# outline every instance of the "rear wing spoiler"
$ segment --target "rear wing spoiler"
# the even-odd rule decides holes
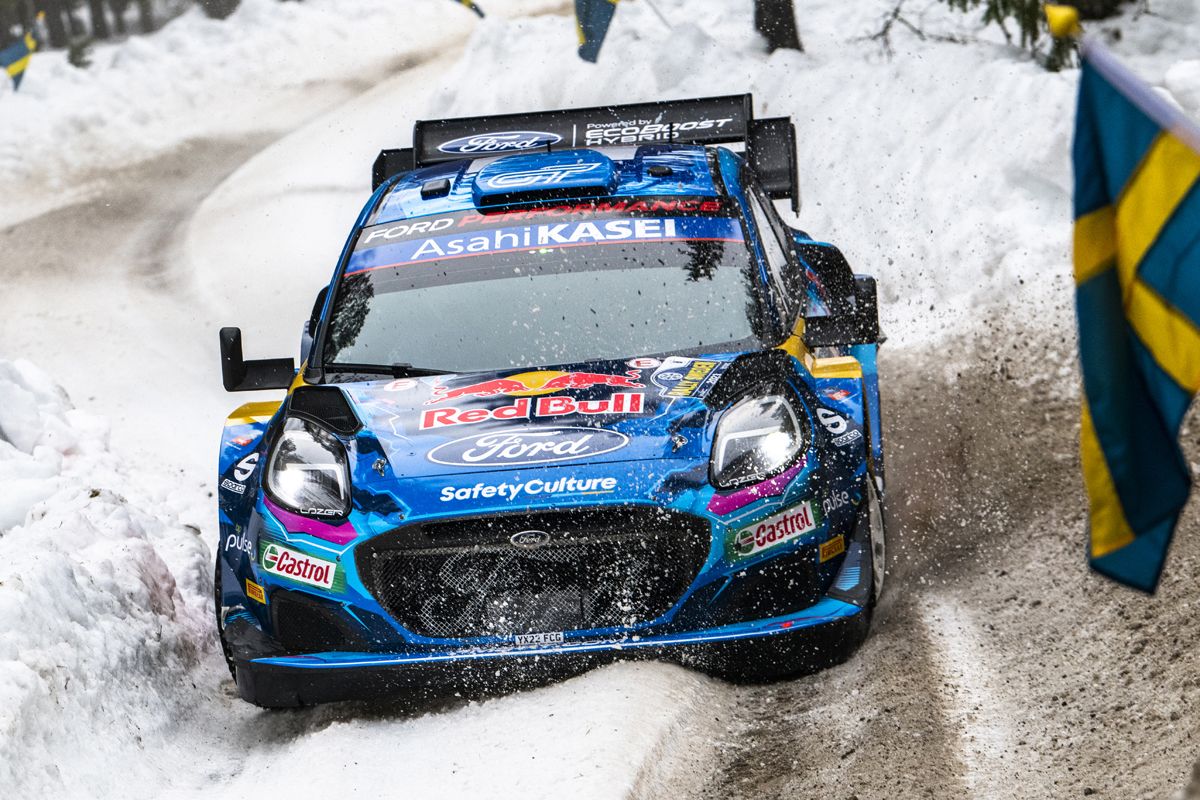
[[[751,94],[706,98],[415,122],[412,148],[382,150],[372,166],[373,190],[397,174],[446,161],[514,153],[646,144],[678,144],[701,145],[741,143],[766,192],[773,198],[791,198],[793,210],[799,211],[799,195],[795,128],[789,118],[754,119]]]

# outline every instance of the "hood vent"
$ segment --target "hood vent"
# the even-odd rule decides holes
[[[319,424],[340,435],[349,436],[358,432],[363,427],[342,391],[338,387],[318,386],[304,386],[295,390],[289,401],[289,413]]]

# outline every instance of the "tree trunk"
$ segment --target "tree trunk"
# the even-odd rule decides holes
[[[21,0],[17,5],[20,23],[23,29],[28,30],[32,29],[35,23],[36,17],[36,13],[33,7],[31,0]]]
[[[88,33],[76,13],[76,10],[71,2],[66,2],[65,4],[68,27],[70,38],[75,39],[81,37],[85,37]]]
[[[69,43],[69,37],[64,20],[64,5],[63,0],[43,0],[42,4],[45,16],[48,37],[50,46],[56,48],[66,48]]]
[[[781,49],[803,50],[796,23],[793,0],[755,0],[755,26],[758,32],[766,38],[770,52]]]
[[[119,35],[125,35],[127,31],[124,15],[129,5],[128,0],[110,0],[109,4],[113,10],[115,31]]]
[[[1075,6],[1079,10],[1081,19],[1092,20],[1108,18],[1118,13],[1120,6],[1127,0],[1073,0],[1067,4]]]
[[[90,12],[92,27],[92,35],[98,39],[108,39],[111,35],[111,31],[107,21],[106,10],[104,0],[88,0],[88,5]]]
[[[139,15],[139,23],[142,33],[148,33],[155,30],[155,22],[151,0],[137,0],[137,4]]]
[[[4,48],[15,41],[14,31],[18,26],[17,9],[0,3],[0,48]]]

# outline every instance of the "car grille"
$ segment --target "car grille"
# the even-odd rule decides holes
[[[711,540],[709,523],[698,517],[651,507],[632,506],[615,509],[581,510],[459,519],[409,525],[373,539],[357,549],[358,574],[377,601],[401,626],[420,635],[437,638],[464,638],[635,626],[665,615],[691,584],[708,556]],[[517,547],[509,539],[525,530],[547,533],[538,547]]]

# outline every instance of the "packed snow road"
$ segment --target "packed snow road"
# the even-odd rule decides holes
[[[1138,597],[1086,572],[1081,557],[1084,500],[1076,456],[1078,408],[1055,381],[1033,376],[1038,360],[1070,358],[1068,330],[1029,341],[1029,332],[996,325],[1000,339],[989,339],[972,355],[977,367],[930,382],[911,378],[944,353],[922,349],[893,352],[885,364],[893,389],[886,409],[891,415],[892,529],[897,535],[889,596],[876,617],[873,636],[852,662],[818,675],[775,686],[738,689],[736,722],[718,748],[725,772],[705,798],[1077,797],[1166,798],[1185,785],[1196,750],[1197,673],[1194,658],[1200,630],[1192,610],[1200,560],[1195,535],[1200,525],[1194,508],[1183,519],[1170,574],[1156,599]],[[1197,452],[1195,422],[1191,423],[1191,451]],[[996,340],[1010,343],[998,354]]]
[[[1197,690],[1191,653],[1200,627],[1183,604],[1132,597],[1082,572],[1079,554],[1082,500],[1075,455],[1076,405],[1042,369],[1070,360],[1069,330],[1026,332],[997,325],[995,336],[953,356],[974,366],[960,374],[927,377],[928,364],[945,357],[943,348],[902,348],[887,353],[893,555],[889,595],[876,616],[874,636],[852,662],[816,676],[767,687],[732,688],[667,666],[628,665],[476,706],[461,701],[322,709],[298,714],[261,714],[235,700],[212,646],[196,666],[187,710],[137,749],[149,763],[131,776],[151,783],[169,774],[177,791],[251,788],[257,770],[285,757],[320,764],[329,787],[378,787],[396,760],[424,764],[417,778],[437,796],[455,796],[490,780],[487,771],[522,755],[503,779],[516,797],[550,784],[520,779],[525,768],[588,788],[626,757],[635,763],[619,793],[685,797],[683,778],[712,773],[708,797],[765,797],[1067,797],[1091,788],[1109,797],[1160,797],[1184,782],[1190,761]],[[109,175],[104,200],[56,211],[3,232],[6,250],[29,268],[10,271],[10,312],[2,324],[5,341],[60,377],[78,402],[111,416],[121,449],[197,488],[211,486],[203,440],[230,401],[218,388],[211,328],[231,315],[254,313],[238,291],[219,321],[196,317],[196,289],[172,269],[196,208],[265,142],[198,141],[153,163]],[[1184,593],[1197,576],[1197,549],[1184,533],[1163,596]],[[55,234],[86,226],[94,255],[85,262]],[[133,757],[133,742],[110,741],[96,756]],[[261,168],[253,164],[220,191],[227,197]],[[200,528],[211,531],[202,499],[188,508]],[[559,749],[590,729],[588,746],[575,753]],[[569,776],[545,765],[569,755],[575,764]],[[208,420],[199,430],[177,426],[181,417]],[[76,372],[80,364],[119,364],[115,369]],[[999,354],[991,344],[996,340],[1016,343]]]
[[[1145,600],[1085,572],[1068,252],[1066,155],[1070,82],[973,46],[940,44],[890,63],[841,39],[806,37],[812,56],[763,55],[724,3],[691,1],[687,24],[668,34],[641,4],[629,3],[609,44],[639,56],[584,69],[568,61],[570,27],[554,16],[489,22],[466,44],[410,57],[392,79],[348,84],[345,103],[304,123],[266,131],[240,119],[227,136],[196,139],[137,166],[88,172],[88,189],[71,203],[0,229],[5,311],[0,318],[0,440],[0,479],[19,478],[0,502],[0,620],[0,677],[0,783],[5,797],[242,797],[269,786],[290,796],[808,798],[1165,798],[1185,784],[1198,748],[1197,510],[1185,515],[1159,597]],[[345,231],[366,194],[368,165],[378,147],[401,145],[411,118],[749,90],[769,113],[794,113],[802,130],[801,164],[809,201],[799,223],[844,245],[853,262],[879,274],[889,343],[882,354],[890,479],[891,577],[871,638],[852,661],[816,675],[764,687],[733,687],[669,665],[620,664],[550,686],[479,701],[456,698],[347,705],[284,713],[264,713],[237,701],[214,642],[208,581],[216,530],[212,462],[221,418],[239,400],[220,392],[215,329],[242,324],[250,358],[293,354],[313,294],[327,278]],[[870,29],[885,4],[852,10],[833,2],[811,4],[808,30]],[[970,144],[990,135],[996,114],[1017,118],[1024,140],[996,140],[986,160]],[[11,358],[30,359],[66,388],[80,412],[70,411],[43,375]],[[1197,24],[1163,0],[1155,9],[1178,25]],[[1194,420],[1184,436],[1193,461],[1200,447]],[[1171,65],[1169,54],[1147,47],[1147,64]],[[1033,91],[1053,99],[1054,113],[1028,103]],[[112,421],[111,449],[92,415]],[[545,54],[570,67],[546,75]],[[662,2],[667,14],[683,18],[682,3]],[[482,73],[494,78],[486,90],[467,79]],[[958,176],[969,158],[976,172],[968,183]],[[525,62],[507,44],[520,38]]]

